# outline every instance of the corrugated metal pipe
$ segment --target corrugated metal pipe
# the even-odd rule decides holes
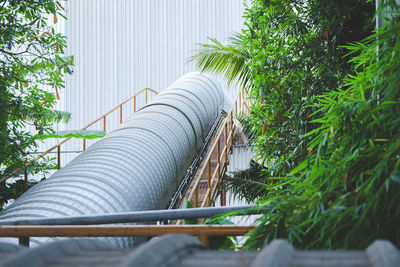
[[[221,111],[224,101],[224,93],[218,82],[209,76],[192,73],[188,73],[164,90],[151,102],[136,113],[117,129],[109,133],[45,181],[41,182],[26,192],[12,204],[0,213],[0,220],[14,220],[50,217],[89,215],[159,209],[166,208],[178,185],[202,144],[208,132]],[[133,245],[135,239],[121,238],[106,238],[113,246],[126,247]],[[32,244],[46,242],[48,238],[31,238]]]

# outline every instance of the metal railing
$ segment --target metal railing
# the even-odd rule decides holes
[[[221,112],[221,115],[215,121],[205,140],[196,157],[193,161],[191,165],[188,169],[185,176],[182,180],[171,201],[168,208],[171,209],[178,207],[180,207],[182,200],[181,196],[184,195],[190,184],[192,180],[193,176],[197,171],[202,160],[207,147],[216,130],[217,130],[221,120],[222,114]]]
[[[103,130],[106,130],[107,121],[107,117],[119,109],[119,121],[121,125],[123,121],[123,106],[129,102],[133,100],[133,112],[136,112],[137,108],[137,98],[140,94],[145,93],[145,104],[149,103],[148,102],[149,96],[149,92],[156,95],[159,93],[151,88],[144,88],[115,107],[98,118],[82,128],[80,130],[85,130],[99,122],[103,122]],[[54,150],[57,150],[57,154],[56,158],[57,164],[57,169],[61,169],[61,146],[73,138],[66,138],[61,141],[44,152],[26,164],[24,168],[20,168],[16,170],[9,175],[5,177],[0,179],[0,183],[5,181],[13,177],[22,172],[24,172],[25,190],[27,190],[28,178],[28,173],[27,168]],[[82,150],[85,151],[87,147],[86,139],[82,139]]]
[[[103,224],[126,223],[149,222],[164,222],[179,219],[187,219],[208,218],[230,212],[231,216],[236,216],[260,214],[267,210],[268,206],[261,207],[249,205],[243,206],[232,206],[199,208],[183,209],[150,210],[104,214],[69,216],[61,217],[39,218],[8,220],[0,220],[0,226],[23,225],[84,225]]]
[[[233,135],[235,127],[233,120],[233,111],[236,114],[249,114],[249,100],[246,91],[242,88],[231,110],[221,124],[220,129],[215,136],[215,140],[211,147],[205,160],[205,163],[200,170],[196,180],[190,192],[188,199],[193,205],[195,207],[201,207],[212,206],[221,184],[221,178],[226,171],[228,160],[228,153],[230,153],[233,145]],[[207,189],[200,204],[199,201],[200,184],[205,172],[207,177],[206,183]],[[216,165],[213,171],[211,166],[213,160],[216,161]],[[223,144],[221,148],[221,140],[223,140]]]
[[[85,215],[69,217],[47,218],[38,218],[22,220],[9,220],[0,222],[0,237],[18,237],[21,245],[29,246],[30,237],[104,237],[108,236],[115,237],[150,237],[168,234],[184,233],[195,236],[199,236],[200,240],[206,245],[210,236],[243,236],[256,227],[252,226],[212,225],[129,225],[122,225],[104,226],[104,224],[144,222],[151,222],[182,219],[191,219],[208,218],[228,212],[236,212],[230,216],[260,214],[265,211],[269,207],[260,207],[248,205],[246,206],[179,209],[139,211],[110,214],[96,215]]]
[[[189,195],[188,200],[192,203],[194,207],[205,207],[206,205],[211,206],[212,204],[213,197],[216,193],[221,181],[221,176],[224,174],[227,162],[228,162],[228,153],[229,153],[233,143],[233,132],[234,128],[233,123],[233,115],[231,110],[228,114],[222,123],[220,130],[217,133],[215,141],[211,147],[209,151],[208,155],[205,160],[206,164],[201,169],[199,174],[193,186]],[[207,189],[200,204],[199,199],[200,183],[205,172],[207,172],[207,178],[206,183]],[[211,160],[215,150],[217,153],[217,164],[213,172],[211,172]],[[221,152],[220,140],[223,135],[224,145]]]

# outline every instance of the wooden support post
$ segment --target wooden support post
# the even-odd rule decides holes
[[[203,235],[199,235],[199,240],[205,247],[209,247],[209,239],[207,235],[201,234]]]
[[[87,150],[86,149],[86,140],[84,137],[83,142],[83,151]]]
[[[149,103],[148,102],[148,88],[145,88],[145,104]]]
[[[230,119],[230,131],[232,131],[233,127],[233,114],[231,111],[229,115]]]
[[[106,131],[106,116],[103,116],[103,130]]]
[[[239,113],[238,112],[238,105],[236,104],[238,104],[236,99],[235,104],[235,114]]]
[[[220,162],[220,139],[218,140],[217,151],[217,167],[218,165],[217,174],[217,183],[218,187],[220,184],[221,176],[220,169],[221,171]]]
[[[224,155],[225,153],[224,161],[224,165],[226,164],[227,160],[227,137],[228,139],[227,130],[227,120],[224,126]]]
[[[30,243],[29,245],[30,241],[30,237],[20,237],[18,239],[19,241],[19,245],[22,246],[29,247]]]
[[[28,172],[26,167],[24,170],[24,190],[27,191],[28,189]]]
[[[226,190],[224,189],[222,189],[221,196],[221,206],[226,206]]]
[[[252,226],[220,225],[135,225],[50,225],[9,225],[9,226],[0,226],[0,237],[77,237],[113,237],[117,236],[126,237],[142,237],[149,236],[149,237],[169,234],[182,233],[197,236],[204,235],[208,237],[213,236],[243,236],[256,227]]]
[[[232,149],[233,143],[233,115],[231,111],[230,116],[230,133],[231,137],[230,142],[230,150]]]
[[[61,149],[60,144],[57,148],[57,169],[59,170],[61,167]]]
[[[242,95],[240,91],[239,94],[239,112],[237,113],[242,114]]]
[[[227,137],[228,139],[227,132],[227,120],[224,126],[224,144],[226,147],[227,143]]]
[[[211,156],[209,160],[208,159],[208,164],[207,169],[208,167],[207,180],[207,185],[209,191],[210,189],[210,191],[207,197],[208,205],[211,206],[211,166],[210,162],[211,160]]]
[[[120,124],[122,124],[123,117],[122,104],[120,106]]]

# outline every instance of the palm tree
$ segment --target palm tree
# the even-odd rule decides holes
[[[252,57],[249,52],[242,44],[242,36],[236,33],[233,37],[229,38],[229,44],[225,46],[217,40],[213,38],[208,38],[213,44],[200,44],[200,48],[196,50],[194,55],[188,60],[195,63],[197,68],[202,72],[211,72],[224,77],[228,83],[228,85],[235,83],[247,89],[250,87],[250,82],[251,76],[249,67],[246,65],[246,61]]]
[[[208,38],[213,44],[200,44],[200,48],[196,50],[194,55],[189,60],[195,63],[197,68],[202,72],[210,72],[224,77],[229,85],[234,83],[241,86],[247,90],[251,90],[251,76],[249,67],[245,63],[251,59],[251,54],[242,44],[242,37],[239,33],[229,39],[229,44],[225,46],[217,40],[213,38]],[[234,172],[224,177],[224,187],[232,192],[234,196],[252,202],[267,193],[266,188],[267,186],[265,177],[262,173],[263,167],[254,161],[252,161],[249,169]],[[252,144],[255,140],[257,135],[252,126],[248,121],[246,116],[238,116],[237,113],[236,117],[244,134],[247,138],[247,143]]]

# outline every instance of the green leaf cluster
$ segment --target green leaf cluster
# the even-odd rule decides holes
[[[65,131],[61,131],[44,135],[42,134],[37,135],[34,137],[38,139],[57,138],[74,138],[95,139],[105,137],[106,131],[100,130],[67,130]]]
[[[261,202],[271,207],[259,221],[259,227],[253,233],[247,245],[251,247],[261,247],[275,238],[287,238],[299,248],[339,248],[364,249],[376,239],[387,239],[400,246],[400,231],[398,227],[400,220],[400,181],[399,177],[400,151],[399,131],[400,99],[399,89],[400,79],[400,6],[394,1],[381,2],[377,15],[385,23],[362,41],[356,41],[338,46],[343,53],[340,58],[347,61],[344,66],[349,66],[337,81],[337,86],[325,91],[321,91],[304,107],[312,109],[312,116],[304,135],[296,142],[300,143],[305,141],[308,153],[290,169],[273,178],[274,182],[264,187],[268,194]]]
[[[63,17],[63,7],[60,1],[48,0],[0,0],[0,152],[0,177],[6,177],[15,170],[22,167],[32,159],[32,155],[28,154],[28,151],[35,151],[37,145],[36,134],[45,134],[53,132],[52,126],[56,122],[65,122],[69,120],[70,114],[60,111],[54,110],[60,91],[65,87],[64,74],[72,72],[71,67],[74,58],[64,56],[66,44],[65,36],[55,32],[54,27],[48,24],[49,18],[56,24],[59,17]],[[28,168],[29,172],[35,172],[34,168]],[[34,128],[34,132],[28,131],[29,127]]]
[[[351,65],[344,57],[347,51],[342,45],[350,41],[359,41],[372,30],[372,19],[373,5],[358,0],[346,1],[258,1],[252,1],[250,8],[245,11],[245,27],[242,33],[243,44],[252,56],[246,63],[250,70],[252,87],[249,93],[255,104],[252,109],[252,113],[249,118],[250,122],[259,133],[255,145],[259,161],[268,165],[271,176],[281,176],[298,164],[308,156],[307,146],[310,139],[305,134],[309,131],[313,130],[314,126],[310,121],[314,118],[317,109],[313,106],[317,96],[323,93],[332,91],[343,86],[343,79],[351,69]]]

